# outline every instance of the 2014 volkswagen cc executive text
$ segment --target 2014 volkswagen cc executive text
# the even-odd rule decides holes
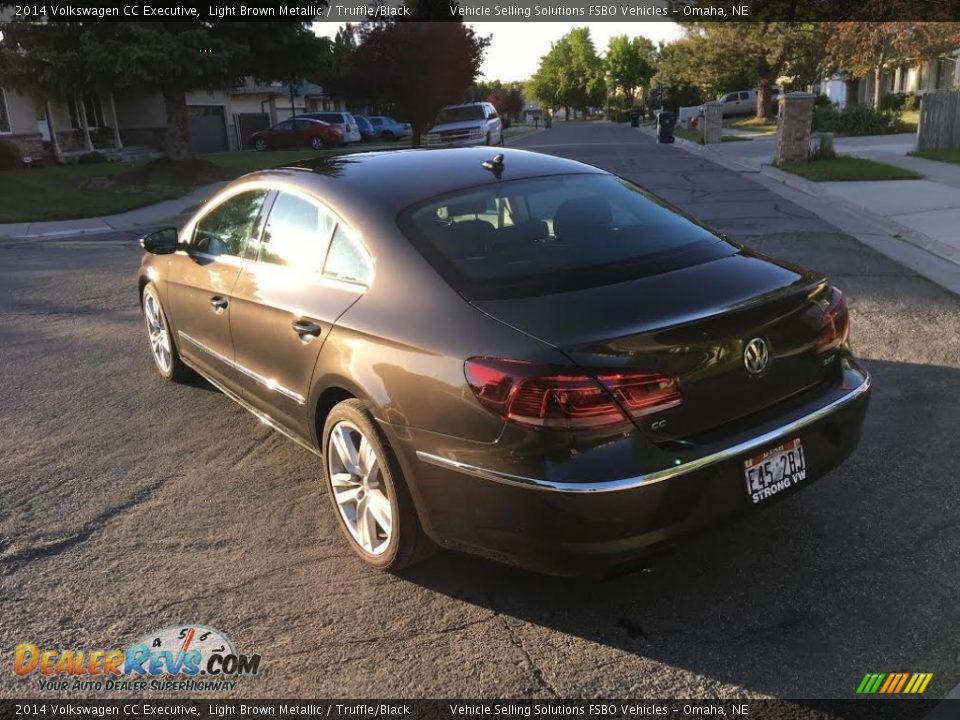
[[[523,151],[466,148],[357,154],[243,176],[213,197],[182,229],[161,230],[144,238],[139,290],[155,365],[164,379],[179,380],[192,368],[262,420],[322,457],[324,480],[344,536],[361,559],[379,569],[396,569],[420,559],[434,543],[549,572],[574,573],[630,559],[691,531],[732,518],[810,484],[843,461],[859,442],[871,381],[850,352],[845,298],[820,274],[760,255],[706,229],[628,181],[582,163]]]

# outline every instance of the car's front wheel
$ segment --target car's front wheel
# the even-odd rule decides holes
[[[320,150],[324,149],[325,145],[323,140],[320,136],[316,136],[311,139],[311,147],[315,150]]]
[[[268,149],[267,142],[262,138],[257,138],[254,142],[254,149],[257,151],[264,151]]]
[[[172,337],[170,327],[160,301],[156,286],[149,282],[143,289],[142,298],[142,306],[145,324],[151,348],[151,354],[158,372],[165,380],[178,382],[188,379],[191,373],[188,367],[182,362]]]
[[[323,465],[327,488],[338,518],[341,530],[352,549],[365,563],[377,569],[395,571],[423,559],[433,546],[422,530],[401,470],[386,440],[366,406],[360,400],[352,399],[341,402],[331,410],[323,429]]]
[[[384,130],[381,134],[382,139],[387,141],[391,141],[395,139],[395,136],[393,132],[389,130]]]

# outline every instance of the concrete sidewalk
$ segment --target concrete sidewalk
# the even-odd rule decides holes
[[[122,213],[109,216],[72,220],[0,224],[0,239],[37,239],[61,236],[90,234],[153,227],[166,224],[175,224],[192,208],[203,202],[227,183],[215,183],[194,190],[182,197]]]
[[[841,138],[836,141],[837,151],[915,170],[926,175],[924,180],[816,183],[772,167],[776,137],[756,137],[748,142],[732,142],[706,146],[678,139],[677,146],[738,172],[747,174],[772,191],[810,211],[871,247],[953,292],[960,293],[960,166],[908,157],[905,153],[913,148],[914,135],[894,135],[878,137]]]

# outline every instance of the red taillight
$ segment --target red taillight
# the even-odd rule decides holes
[[[838,288],[833,287],[831,299],[822,316],[820,330],[816,343],[817,352],[822,352],[838,348],[847,342],[849,333],[849,315],[846,303],[842,293]]]
[[[465,375],[468,383],[482,405],[504,419],[525,426],[555,429],[593,429],[627,424],[629,420],[625,412],[634,418],[658,412],[678,405],[683,401],[675,381],[659,373],[646,372],[632,373],[599,373],[594,376],[521,362],[486,358],[471,358],[465,362]]]

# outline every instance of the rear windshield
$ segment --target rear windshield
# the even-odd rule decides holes
[[[610,284],[703,262],[734,253],[736,248],[661,203],[635,185],[611,175],[591,174],[556,176],[510,181],[464,190],[422,203],[401,213],[398,221],[402,230],[435,267],[459,291],[473,300],[544,294]]]
[[[436,119],[436,125],[474,120],[480,120],[485,119],[485,115],[482,106],[475,105],[447,108],[440,111]]]

